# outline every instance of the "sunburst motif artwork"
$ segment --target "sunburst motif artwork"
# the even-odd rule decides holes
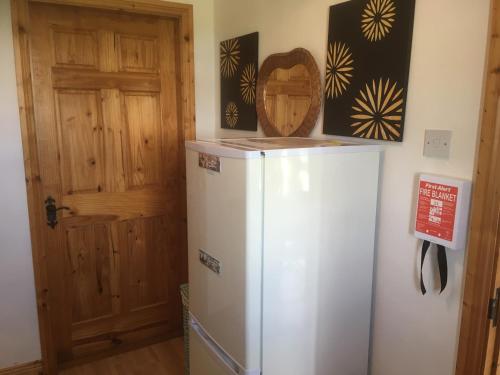
[[[415,7],[416,0],[358,0],[341,2],[330,7],[328,36],[327,65],[325,84],[323,130],[325,134],[385,141],[403,142],[404,136],[410,65]],[[336,73],[337,84],[334,79]]]
[[[329,43],[327,58],[326,78],[325,89],[327,98],[333,99],[339,97],[347,88],[350,84],[353,76],[353,69],[354,71],[353,63],[354,61],[349,47],[344,43],[339,42]]]
[[[362,13],[361,28],[364,35],[369,41],[374,42],[381,40],[389,34],[393,26],[396,15],[396,7],[393,0],[369,0]]]
[[[244,69],[240,81],[240,89],[242,97],[245,103],[250,105],[255,102],[256,94],[256,68],[254,64],[247,64]]]
[[[224,129],[257,131],[256,90],[258,71],[258,33],[251,33],[220,42],[221,55],[220,76],[220,126]]]
[[[383,80],[381,77],[378,81],[374,80],[369,84],[367,83],[360,91],[352,107],[353,113],[350,117],[353,121],[351,125],[353,131],[352,135],[365,138],[389,140],[395,140],[400,138],[401,134],[402,117],[404,100],[403,97],[403,88],[399,87],[397,82],[393,82],[389,79]]]
[[[221,42],[220,47],[220,65],[221,73],[224,78],[228,78],[233,77],[236,72],[240,59],[240,47],[238,38],[234,38]]]
[[[225,116],[227,125],[231,128],[235,128],[238,122],[239,114],[237,106],[234,102],[229,102],[226,107]]]

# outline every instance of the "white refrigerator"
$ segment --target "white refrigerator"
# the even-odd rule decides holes
[[[379,146],[346,144],[330,141],[301,138],[249,138],[243,139],[186,142],[190,311],[190,359],[191,375],[261,374],[269,375],[364,375],[368,373],[376,216],[381,151]]]

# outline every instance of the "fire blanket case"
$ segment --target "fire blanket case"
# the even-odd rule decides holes
[[[426,291],[422,276],[422,267],[428,250],[432,244],[436,244],[438,251],[438,259],[441,282],[441,293],[445,289],[447,282],[447,271],[446,248],[453,250],[460,250],[465,249],[468,229],[468,223],[471,193],[471,181],[423,174],[419,178],[417,207],[415,223],[415,236],[423,241],[421,259],[421,290],[424,295]]]

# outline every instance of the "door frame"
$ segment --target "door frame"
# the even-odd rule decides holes
[[[41,228],[45,223],[43,219],[44,211],[37,147],[32,84],[30,46],[30,28],[29,3],[42,3],[60,5],[66,5],[157,16],[175,19],[178,25],[179,35],[178,45],[179,53],[180,113],[179,119],[182,125],[185,140],[195,139],[195,100],[194,77],[193,7],[189,4],[181,4],[159,0],[11,0],[11,12],[19,109],[29,215],[36,297],[43,370],[45,374],[55,374],[57,370],[57,359],[49,317],[50,308],[46,256],[42,241]]]
[[[491,322],[487,317],[489,301],[493,294],[498,258],[498,245],[495,240],[499,227],[498,209],[500,182],[499,164],[500,156],[500,121],[496,120],[499,114],[500,67],[500,0],[491,0],[487,55],[484,88],[481,111],[481,127],[477,150],[470,226],[469,227],[469,240],[465,278],[465,287],[462,305],[462,317],[456,367],[456,375],[476,374],[481,375],[485,372],[485,367]]]

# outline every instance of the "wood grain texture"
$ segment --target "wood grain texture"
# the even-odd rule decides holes
[[[168,228],[171,224],[169,219],[164,217],[152,217],[154,218],[138,219],[127,222],[128,249],[127,247],[130,268],[128,274],[128,292],[130,295],[130,310],[135,311],[140,310],[150,306],[168,303],[170,291],[168,287],[169,283],[168,276],[171,270],[171,262],[170,255],[174,252],[170,248],[172,242],[168,235]]]
[[[90,89],[116,89],[132,91],[160,92],[160,82],[157,74],[137,74],[125,76],[116,72],[103,72],[78,69],[61,68],[55,67],[52,69],[53,87],[57,88]],[[106,60],[108,65],[113,65],[113,59],[102,59]]]
[[[118,34],[117,37],[118,49],[119,65],[120,71],[157,73],[159,69],[158,59],[159,60],[157,44],[157,38],[140,37],[129,35]]]
[[[490,324],[488,338],[486,349],[486,356],[484,370],[484,374],[498,374],[500,370],[499,364],[500,344],[500,335],[498,331],[498,328]],[[499,257],[499,250],[496,251],[494,263],[496,268],[496,272],[494,284],[494,294],[496,298],[496,291],[500,286],[500,269],[498,261]],[[496,206],[497,217],[496,244],[498,249],[500,237],[500,206]],[[500,101],[498,106],[496,111],[500,111]]]
[[[11,0],[11,7],[15,63],[22,140],[30,223],[30,230],[38,316],[42,359],[43,359],[43,371],[47,374],[54,373],[56,368],[56,352],[54,342],[54,338],[50,321],[48,291],[48,272],[46,250],[42,242],[42,230],[44,223],[42,214],[43,210],[41,203],[43,199],[36,143],[36,130],[34,112],[34,104],[32,86],[30,46],[30,21],[28,0]]]
[[[61,375],[183,375],[183,341],[180,337],[169,341],[163,342],[144,348],[135,350],[108,358],[96,361],[64,370],[59,373]]]
[[[30,0],[33,2],[37,2],[46,4],[65,5],[109,10],[116,11],[129,12],[135,14],[143,14],[170,17],[183,18],[190,13],[192,14],[192,5],[160,0],[84,0]]]
[[[305,119],[310,108],[312,95],[311,78],[305,66],[301,64],[297,64],[289,69],[276,69],[272,72],[266,85],[266,112],[270,120],[278,130],[282,136],[288,136],[296,131],[301,125]]]
[[[499,119],[500,57],[500,5],[497,0],[492,0],[488,61],[485,82],[479,151],[476,163],[468,252],[465,280],[465,287],[462,310],[462,317],[456,371],[456,375],[496,373],[496,363],[494,370],[492,361],[494,356],[491,347],[495,341],[496,330],[492,328],[487,316],[489,299],[493,296],[498,265],[498,231],[500,180],[500,123]]]
[[[276,136],[283,136],[304,137],[308,136],[316,124],[321,105],[321,90],[320,75],[317,65],[309,51],[301,48],[297,48],[288,53],[274,54],[265,59],[260,69],[257,84],[256,104],[258,119],[266,135],[271,137]]]
[[[34,362],[26,363],[7,368],[0,369],[0,375],[41,375],[43,370],[41,361],[36,361]]]
[[[104,132],[102,120],[100,92],[96,91],[68,90],[55,90],[55,99],[57,122],[57,130],[59,141],[58,148],[60,152],[61,160],[62,191],[66,194],[70,194],[86,192],[101,192],[105,186]]]
[[[126,188],[126,179],[124,163],[122,120],[121,94],[119,89],[103,89],[101,92],[102,107],[103,125],[105,129],[104,133],[106,146],[105,151],[105,170],[121,171],[121,173],[106,173],[105,192],[125,192]],[[108,67],[113,69],[112,64]]]
[[[122,103],[124,123],[126,127],[127,140],[124,148],[127,152],[126,159],[126,169],[125,173],[128,178],[128,184],[129,188],[155,185],[157,186],[162,184],[163,168],[162,161],[167,160],[162,153],[162,144],[161,129],[162,131],[160,96],[133,92],[128,92],[123,94]]]
[[[85,330],[82,325],[81,333],[82,338],[75,341],[78,345],[73,350],[75,355],[72,359],[59,364],[59,369],[71,367],[75,365],[84,363],[133,349],[140,348],[158,342],[181,336],[182,332],[179,330],[173,330],[165,323],[157,323],[159,324],[138,325],[138,328],[133,329],[114,334],[104,333],[89,338],[84,334],[90,334],[91,330]],[[156,319],[161,320],[158,314]]]
[[[98,46],[96,32],[86,30],[64,29],[53,28],[52,39],[54,47],[54,59],[56,66],[63,66],[67,65],[91,68],[97,68],[98,64]]]
[[[34,261],[44,369],[46,373],[54,373],[58,362],[70,363],[92,357],[96,349],[106,354],[137,343],[178,334],[181,320],[180,301],[173,301],[167,309],[164,298],[176,299],[178,283],[187,280],[187,263],[181,251],[185,241],[185,196],[183,159],[184,139],[194,139],[194,89],[192,23],[192,6],[151,0],[135,1],[40,1],[12,0],[12,12],[17,76]],[[145,276],[146,284],[133,298],[125,293],[126,279],[120,273],[130,271],[127,236],[125,227],[119,223],[118,218],[162,222],[162,214],[174,224],[167,227],[158,238],[152,236],[146,243],[158,244],[159,239],[171,238],[168,250],[177,253],[168,258],[159,248],[159,257],[147,249],[154,261],[144,259],[145,270],[154,270]],[[126,92],[141,92],[146,97],[155,97],[157,126],[152,125],[155,148],[148,148],[150,134],[136,133],[135,146],[142,142],[135,160],[142,160],[147,171],[131,186],[125,158],[127,154],[124,127],[127,110],[123,98]],[[43,200],[50,193],[60,205],[68,197],[78,197],[105,194],[142,194],[144,207],[156,205],[157,210],[120,210],[125,204],[112,205],[111,214],[102,208],[80,216],[74,214],[66,215],[54,232],[48,232],[44,220]],[[168,264],[167,284],[154,289],[159,272],[152,264]],[[85,301],[93,301],[107,295],[100,309],[82,307]],[[176,199],[158,200],[150,195],[154,191]],[[173,48],[158,45],[157,40],[168,40]],[[74,249],[75,259],[66,255],[68,247]],[[153,190],[145,188],[138,181],[156,186]],[[43,14],[52,7],[58,15]],[[143,162],[151,160],[151,154],[157,165],[153,166]],[[47,4],[74,5],[61,8]],[[129,39],[120,46],[121,36]],[[166,173],[159,172],[164,161]],[[95,16],[99,8],[107,11]],[[148,236],[146,227],[140,235]],[[169,59],[159,62],[160,55]],[[81,301],[74,304],[62,301]],[[37,99],[34,106],[33,90]],[[40,32],[45,26],[49,32]],[[165,48],[175,52],[164,53]],[[77,278],[77,283],[68,281]]]
[[[173,204],[173,198],[168,196],[171,195],[167,189],[157,188],[147,188],[149,189],[131,190],[124,192],[110,192],[90,194],[77,194],[65,195],[61,203],[71,209],[64,212],[62,221],[69,227],[81,224],[88,223],[92,217],[97,216],[94,220],[98,222],[116,220],[121,221],[139,217],[150,217],[164,215]]]
[[[73,287],[71,288],[77,292],[73,295],[72,308],[72,324],[102,317],[112,315],[112,305],[111,284],[110,280],[111,272],[111,265],[110,258],[113,256],[110,252],[111,248],[108,234],[109,230],[104,224],[98,224],[78,227],[74,229],[69,229],[67,234],[68,242],[68,254],[71,270]]]

